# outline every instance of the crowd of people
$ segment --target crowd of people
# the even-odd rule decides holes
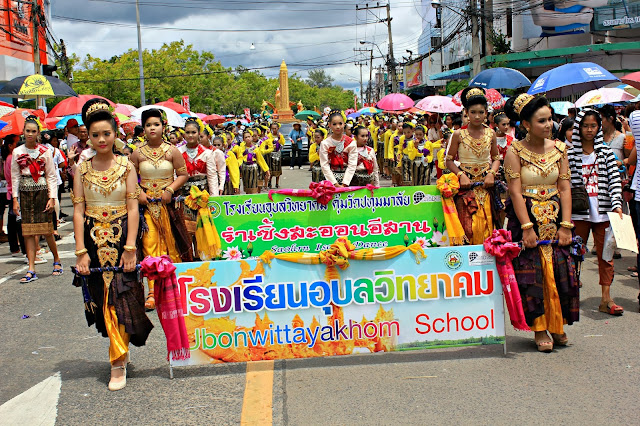
[[[380,186],[380,180],[390,179],[392,185],[433,185],[436,179],[454,179],[458,189],[454,200],[462,231],[458,244],[482,244],[495,230],[506,226],[515,241],[522,241],[523,251],[513,262],[527,324],[534,331],[537,349],[544,352],[569,342],[564,327],[579,319],[579,265],[571,245],[576,234],[586,242],[591,232],[594,236],[602,297],[599,310],[614,316],[624,313],[612,298],[613,261],[603,258],[604,233],[609,224],[607,212],[631,213],[637,228],[640,194],[630,195],[640,182],[640,173],[635,173],[636,145],[640,140],[640,112],[629,106],[620,117],[611,106],[570,112],[570,116],[558,121],[546,98],[522,94],[508,100],[503,110],[491,112],[483,89],[469,87],[462,92],[463,113],[458,115],[381,114],[350,119],[337,109],[316,120],[309,116],[305,132],[298,122],[289,135],[298,152],[291,157],[290,167],[302,167],[299,157],[301,138],[309,138],[309,169],[313,182],[327,181],[339,186]],[[9,210],[7,229],[12,254],[26,257],[30,268],[20,282],[28,283],[38,279],[35,264],[41,262],[39,240],[44,237],[54,257],[53,276],[64,273],[56,246],[55,227],[64,218],[58,201],[65,188],[71,189],[76,254],[77,286],[85,285],[86,320],[110,340],[111,391],[125,387],[129,343],[143,346],[152,326],[144,311],[155,309],[153,280],[146,295],[134,269],[143,257],[167,255],[175,262],[216,257],[196,245],[197,212],[184,200],[194,193],[212,196],[240,194],[240,183],[245,194],[255,194],[278,183],[282,172],[282,152],[286,142],[277,122],[263,122],[250,126],[223,125],[212,127],[195,118],[188,118],[182,128],[169,128],[163,110],[151,108],[142,113],[141,124],[130,134],[124,133],[107,103],[97,97],[83,105],[81,125],[71,119],[63,131],[46,131],[35,116],[27,117],[22,137],[6,137],[2,149]],[[540,240],[556,240],[558,244],[538,246]],[[123,267],[124,274],[114,274],[108,267]]]

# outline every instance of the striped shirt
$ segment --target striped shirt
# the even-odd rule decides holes
[[[640,152],[640,110],[632,112],[629,118],[629,124],[631,128],[632,134],[635,140],[635,144],[637,152]],[[635,201],[640,201],[640,167],[636,167],[634,175],[632,187],[635,191]]]

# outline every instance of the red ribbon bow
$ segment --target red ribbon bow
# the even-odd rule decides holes
[[[17,159],[18,164],[22,168],[28,167],[31,173],[33,180],[37,183],[41,175],[44,168],[44,163],[40,157],[35,160],[28,155],[30,154],[21,154]]]

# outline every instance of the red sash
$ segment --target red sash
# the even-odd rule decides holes
[[[182,153],[184,159],[187,170],[189,176],[192,176],[196,174],[206,174],[207,166],[205,161],[199,160],[195,160],[192,162],[189,156],[186,151]],[[200,156],[205,150],[205,149],[202,145],[198,145],[197,150],[196,158]]]
[[[342,153],[338,154],[335,150],[335,146],[330,147],[328,150],[328,155],[331,168],[340,169],[344,169],[348,163],[348,153],[344,151],[348,145],[354,140],[344,134],[341,140],[344,141],[344,145]]]
[[[29,168],[31,175],[33,179],[36,184],[39,179],[44,173],[45,166],[44,161],[41,157],[48,149],[42,145],[38,144],[36,148],[39,150],[39,156],[35,159],[31,158],[30,154],[25,153],[18,156],[17,161],[21,169],[27,167]]]

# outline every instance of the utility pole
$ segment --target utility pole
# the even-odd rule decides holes
[[[369,81],[368,88],[367,92],[368,102],[371,103],[373,102],[372,91],[372,81],[373,61],[373,49],[370,49],[370,54],[369,75]]]
[[[478,15],[477,0],[470,0],[469,9],[469,13],[471,21],[472,43],[472,65],[473,76],[474,76],[481,72],[481,64],[480,62],[481,58],[480,47],[479,28]]]
[[[136,0],[136,12],[137,26],[138,48],[139,72],[140,90],[141,106],[145,106],[146,102],[144,80],[143,58],[141,38],[140,21],[139,4],[139,0]]]
[[[365,65],[361,62],[356,62],[355,65],[358,66],[359,66],[360,71],[359,76],[360,74],[360,91],[361,101],[364,108],[364,98],[363,87],[362,70],[362,66]]]
[[[369,73],[369,88],[371,85],[372,68],[373,53],[373,49],[354,49],[354,52],[363,53],[369,53],[370,55],[369,68],[370,66]],[[368,88],[367,95],[367,102],[369,103],[371,102],[371,98],[369,93],[369,89]],[[366,65],[364,63],[360,63],[361,73],[361,83],[362,81],[362,65]],[[363,102],[364,104],[364,92],[362,92]],[[362,83],[361,85],[361,92],[362,90]]]
[[[366,3],[364,7],[356,5],[356,11],[360,10],[379,9],[386,8],[387,17],[386,19],[382,19],[378,22],[385,22],[387,26],[388,32],[388,37],[389,51],[386,63],[388,70],[389,75],[391,79],[392,92],[397,92],[398,86],[396,72],[396,64],[393,52],[393,47],[392,34],[391,23],[392,19],[390,13],[390,4],[382,5],[378,2],[375,6],[370,6]]]
[[[34,67],[34,74],[41,74],[40,52],[39,45],[39,21],[38,16],[40,11],[38,6],[37,0],[31,1],[31,19],[33,26],[33,45]],[[35,96],[35,107],[37,110],[40,106],[40,101],[39,96]]]

